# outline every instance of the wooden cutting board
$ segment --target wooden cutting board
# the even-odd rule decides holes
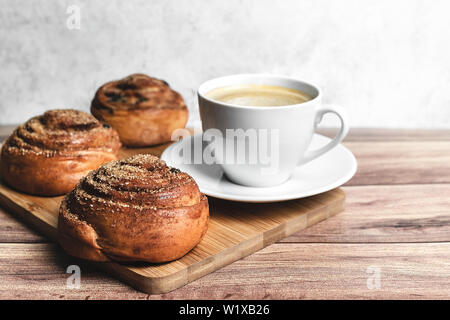
[[[263,248],[274,242],[326,219],[344,209],[345,195],[341,189],[335,189],[328,192],[307,198],[275,203],[256,204],[232,202],[209,197],[210,211],[210,222],[208,230],[200,244],[183,257],[173,262],[161,264],[140,264],[128,265],[111,262],[94,264],[118,278],[141,291],[152,294],[169,292]],[[0,204],[25,220],[51,239],[57,242],[57,221],[59,205],[62,197],[38,197],[23,194],[12,190],[0,182]],[[123,149],[120,155],[121,159],[138,153],[149,153],[159,156],[168,144],[152,148]]]

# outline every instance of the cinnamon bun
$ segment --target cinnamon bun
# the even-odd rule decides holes
[[[207,229],[209,218],[208,199],[200,191],[195,181],[188,174],[167,166],[165,162],[154,156],[140,154],[124,160],[113,161],[102,166],[82,179],[72,192],[66,195],[61,204],[59,216],[58,231],[60,244],[70,254],[77,257],[97,261],[107,261],[112,260],[133,262],[142,261],[155,263],[171,261],[181,257],[199,243]]]
[[[91,112],[95,117],[108,123],[118,131],[121,140],[124,145],[133,147],[146,146],[164,143],[170,141],[172,132],[179,128],[184,128],[188,119],[188,110],[182,97],[179,93],[171,89],[167,82],[141,74],[134,74],[120,80],[109,82],[100,87],[97,91],[91,105]]]
[[[103,163],[116,159],[121,145],[117,132],[108,125],[100,122],[91,115],[81,111],[67,109],[63,110],[50,110],[39,116],[32,118],[17,128],[13,132],[5,142],[1,150],[0,172],[2,180],[10,186],[20,191],[35,195],[52,196],[64,194],[72,190],[81,177],[85,176],[88,172],[99,167]]]

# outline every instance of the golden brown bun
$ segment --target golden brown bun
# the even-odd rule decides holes
[[[165,162],[154,156],[140,154],[124,160],[114,161],[104,165],[81,180],[74,190],[65,197],[61,204],[58,225],[59,244],[70,254],[77,257],[97,261],[106,261],[111,260],[126,261],[167,262],[181,257],[199,243],[207,229],[209,217],[208,199],[202,194],[193,178],[177,169],[168,167]]]
[[[100,87],[97,91],[91,105],[91,112],[95,117],[108,123],[119,132],[120,139],[124,145],[133,147],[146,146],[164,143],[171,140],[171,135],[176,129],[184,128],[188,119],[188,110],[183,99],[179,93],[171,89],[166,82],[143,74],[133,74],[121,80],[109,82]]]
[[[121,145],[117,132],[108,125],[101,123],[91,115],[81,111],[67,109],[46,111],[43,115],[32,118],[17,128],[5,142],[2,148],[0,167],[2,180],[12,187],[20,191],[35,195],[52,196],[64,194],[72,190],[81,177],[85,176],[88,172],[97,168],[102,164],[116,159]]]

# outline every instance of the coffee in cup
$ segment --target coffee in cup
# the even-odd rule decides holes
[[[295,89],[272,85],[244,84],[240,85],[233,85],[221,87],[213,89],[206,93],[206,97],[224,103],[242,106],[258,106],[262,107],[277,106],[282,106],[299,104],[311,100],[311,97],[305,93]]]

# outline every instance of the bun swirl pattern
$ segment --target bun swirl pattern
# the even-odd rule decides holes
[[[0,165],[2,179],[9,185],[16,189],[30,194],[51,196],[67,193],[75,186],[79,179],[105,162],[117,159],[118,152],[121,146],[117,132],[108,125],[101,123],[90,114],[76,110],[67,109],[63,110],[50,110],[39,116],[32,118],[17,128],[5,142],[1,151],[1,161]]]
[[[165,162],[154,156],[141,154],[124,160],[113,161],[88,174],[63,200],[61,204],[58,227],[59,239],[62,246],[70,254],[81,258],[98,261],[106,261],[111,260],[128,261],[165,262],[180,258],[200,242],[207,229],[209,218],[209,208],[206,196],[200,192],[193,178],[177,169],[168,167]]]
[[[163,143],[170,141],[172,132],[179,128],[184,128],[188,118],[188,110],[182,97],[179,93],[171,89],[167,82],[141,74],[134,74],[120,80],[109,82],[100,87],[97,91],[91,105],[91,112],[97,118],[108,123],[118,131],[122,142],[128,146],[145,146]]]

